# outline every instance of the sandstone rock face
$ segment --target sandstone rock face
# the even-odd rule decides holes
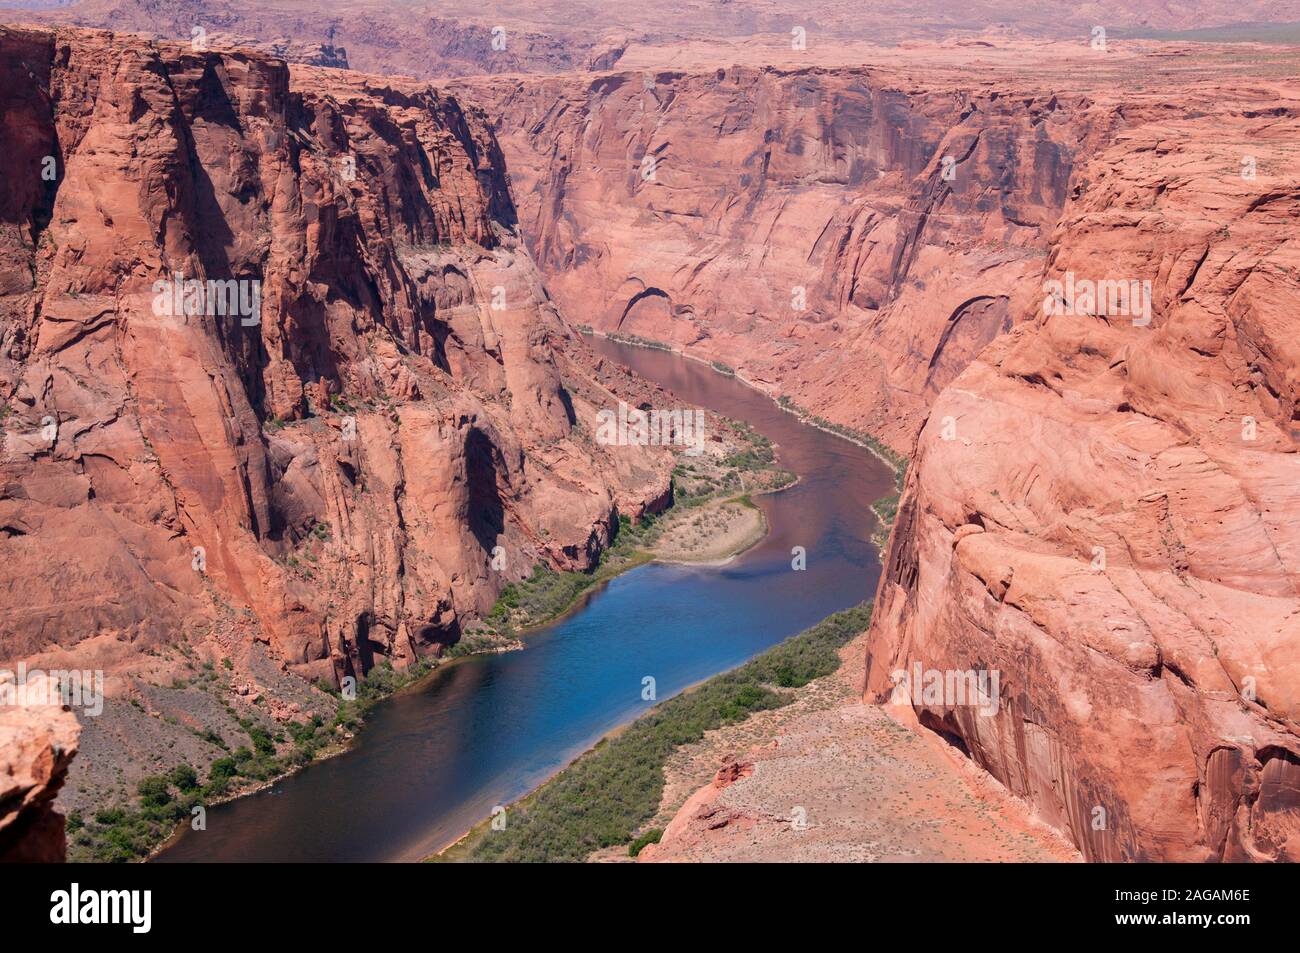
[[[289,669],[311,679],[363,673],[381,657],[401,666],[458,638],[462,620],[489,609],[500,587],[543,560],[565,568],[585,568],[608,541],[617,513],[636,514],[668,487],[668,456],[598,447],[587,422],[613,397],[595,378],[596,359],[563,327],[518,239],[499,149],[480,114],[422,86],[284,64],[249,52],[214,53],[83,30],[0,29],[0,78],[7,92],[2,134],[14,172],[0,184],[0,377],[5,443],[0,469],[0,660],[77,647],[79,666],[120,662],[181,638],[263,642]],[[197,315],[185,307],[194,282],[234,282],[209,291]]]
[[[1072,837],[1089,860],[1300,860],[1300,440],[1295,305],[1300,293],[1295,223],[1300,201],[1294,146],[1300,115],[1295,88],[1264,83],[1236,89],[1186,89],[1177,106],[1132,95],[1122,129],[1091,158],[1076,161],[1067,200],[1040,269],[1011,300],[1013,330],[996,340],[938,396],[922,429],[881,581],[869,652],[868,698],[888,698],[895,670],[1000,670],[1000,706],[991,718],[946,696],[916,703],[919,720],[959,744],[978,763]],[[1081,279],[1150,282],[1150,322],[1143,314],[1088,300]],[[1063,307],[1042,300],[1070,286]]]
[[[552,291],[568,314],[602,329],[662,340],[741,368],[747,378],[785,394],[822,416],[875,432],[905,450],[931,401],[986,343],[1010,326],[1011,290],[1040,267],[1079,149],[1096,131],[1086,98],[1032,89],[1021,94],[941,82],[919,90],[905,76],[864,69],[741,67],[704,72],[627,72],[593,78],[469,80],[464,87],[494,115],[521,202],[521,224]]]
[[[482,78],[451,84],[486,102],[498,125],[521,199],[521,223],[558,299],[579,321],[673,343],[728,363],[828,418],[873,430],[904,450],[924,423],[874,622],[868,699],[888,699],[896,670],[999,671],[1001,708],[994,718],[949,701],[916,701],[921,722],[952,740],[1095,859],[1294,859],[1297,850],[1296,617],[1296,357],[1285,333],[1297,288],[1293,246],[1295,93],[1239,72],[1229,51],[1153,46],[1114,53],[1093,70],[1078,52],[1033,46],[978,54],[989,70],[978,76],[969,50],[907,50],[918,61],[876,69],[763,66],[701,71],[702,51],[683,51],[680,70],[652,69],[631,50],[609,76],[534,79]],[[1131,312],[1090,301],[1075,278],[1103,282],[1103,298],[1139,284]],[[1049,282],[1057,282],[1071,313],[1048,313]],[[790,292],[803,287],[807,312],[790,314]]]
[[[65,854],[64,818],[53,809],[53,803],[77,749],[80,728],[75,715],[61,705],[46,702],[58,700],[60,688],[43,675],[17,685],[11,672],[0,675],[0,695],[6,699],[0,706],[0,863],[63,861]]]

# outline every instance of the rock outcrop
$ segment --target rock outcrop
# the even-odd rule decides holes
[[[42,674],[18,685],[11,672],[0,674],[0,756],[0,863],[29,862],[61,862],[65,857],[64,818],[52,806],[77,749],[80,728],[75,715],[59,703],[61,687]]]
[[[0,181],[0,388],[5,442],[0,477],[0,661],[75,651],[77,667],[129,672],[134,661],[178,643],[206,642],[226,656],[256,641],[291,673],[332,683],[386,659],[399,668],[458,640],[463,620],[485,613],[502,586],[544,561],[558,568],[587,568],[609,540],[620,513],[634,516],[667,493],[671,461],[659,448],[610,451],[593,440],[595,408],[617,402],[603,383],[617,379],[561,322],[517,233],[501,153],[480,112],[418,84],[286,64],[250,51],[206,52],[97,31],[0,28],[1,130],[11,172]]]
[[[1088,859],[1294,859],[1300,822],[1297,646],[1296,363],[1287,309],[1297,296],[1294,233],[1296,181],[1288,149],[1299,115],[1294,89],[1258,77],[1294,66],[1280,50],[1244,67],[1230,49],[1135,45],[1103,54],[1032,44],[1021,49],[910,49],[878,68],[750,66],[701,71],[702,50],[682,53],[683,69],[645,69],[631,52],[619,72],[597,77],[481,78],[454,83],[490,105],[520,190],[522,227],[561,304],[584,295],[593,325],[666,341],[727,363],[827,418],[877,432],[901,450],[920,442],[892,541],[872,634],[869,700],[889,699],[897,670],[1001,673],[999,714],[917,695],[918,716],[1075,840]],[[791,313],[796,288],[806,309]]]
[[[917,714],[1073,838],[1089,860],[1298,860],[1300,851],[1300,353],[1295,346],[1300,279],[1296,224],[1300,195],[1293,145],[1300,130],[1300,100],[1294,87],[1263,82],[1249,87],[1185,90],[1176,105],[1130,96],[1121,130],[1096,154],[1077,164],[1044,267],[1012,299],[1013,330],[996,340],[939,395],[921,432],[880,585],[869,653],[868,697],[885,700],[898,670],[1000,671],[1000,705],[992,718],[949,697],[918,700]],[[1123,282],[1092,296],[1089,281]]]

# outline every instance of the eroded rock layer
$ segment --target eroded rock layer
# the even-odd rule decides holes
[[[41,863],[60,862],[65,859],[66,845],[63,816],[54,809],[55,799],[66,778],[67,770],[77,751],[80,728],[76,716],[61,704],[62,686],[43,673],[19,685],[12,672],[0,675],[0,695],[5,701],[0,707],[0,863],[32,862]]]
[[[937,397],[921,433],[881,582],[869,653],[868,696],[884,700],[899,669],[1000,671],[1000,704],[995,717],[939,696],[916,702],[917,714],[1073,838],[1091,860],[1300,860],[1300,353],[1295,344],[1300,283],[1296,151],[1300,106],[1294,86],[1263,84],[1220,97],[1213,111],[1198,114],[1194,102],[1130,106],[1125,129],[1078,167],[1040,274],[1013,301],[1013,330],[996,340]],[[1090,297],[1084,281],[1149,282],[1150,314],[1117,306],[1109,291]],[[1042,301],[1065,287],[1063,306]]]
[[[332,681],[386,658],[401,666],[458,638],[461,620],[487,610],[502,585],[544,560],[558,567],[586,567],[607,542],[617,513],[634,514],[666,493],[668,461],[652,454],[608,453],[581,423],[612,399],[593,373],[596,360],[563,328],[516,233],[500,152],[480,113],[424,86],[286,64],[249,52],[212,53],[93,31],[0,28],[3,139],[12,173],[0,181],[0,393],[5,409],[0,511],[0,659],[75,649],[78,667],[112,667],[177,640],[204,637],[229,646],[259,640],[294,673]],[[198,314],[186,313],[192,282],[232,282],[208,292]]]

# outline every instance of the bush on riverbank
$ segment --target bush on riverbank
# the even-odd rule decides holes
[[[220,800],[236,781],[257,782],[284,772],[284,764],[270,755],[241,746],[232,755],[216,759],[210,767],[208,781],[201,786],[193,768],[186,764],[178,765],[167,773],[145,777],[138,783],[135,807],[102,808],[88,818],[75,811],[68,815],[66,823],[70,860],[116,863],[128,862],[144,858],[160,843],[169,837],[178,824],[192,820],[195,807],[206,807]]]
[[[543,624],[568,611],[586,591],[630,568],[633,564],[650,558],[641,550],[652,544],[659,530],[658,519],[654,514],[646,514],[635,524],[626,516],[620,516],[613,544],[599,555],[596,565],[589,571],[558,572],[544,563],[538,563],[528,578],[505,586],[485,620],[487,632],[497,635],[513,636],[521,630]]]
[[[147,776],[138,783],[134,803],[100,809],[88,817],[73,811],[66,819],[69,861],[128,862],[142,859],[171,836],[179,824],[191,822],[195,807],[211,808],[232,794],[264,784],[312,761],[337,740],[339,731],[356,731],[370,708],[383,698],[426,674],[433,667],[426,659],[406,670],[396,671],[387,660],[374,667],[358,685],[355,698],[341,701],[333,718],[328,722],[315,714],[307,722],[268,727],[250,719],[236,718],[252,746],[242,746],[210,763],[207,780],[200,785],[197,772],[189,764],[179,764],[166,773]],[[211,732],[203,739],[221,748],[228,747],[218,733]]]
[[[608,340],[623,344],[670,352],[674,349],[666,342],[645,338],[634,334],[623,334],[615,332],[609,332],[606,336]]]
[[[637,857],[644,848],[650,844],[655,844],[659,843],[664,832],[663,829],[655,828],[644,833],[635,839],[629,846],[628,855],[633,858]]]
[[[637,831],[657,812],[664,788],[663,764],[679,746],[698,741],[708,730],[741,721],[754,712],[781,707],[792,699],[777,688],[795,688],[834,672],[840,665],[838,650],[869,625],[871,611],[868,603],[834,614],[809,629],[782,642],[748,662],[662,704],[631,724],[622,734],[602,742],[509,812],[505,830],[483,829],[472,835],[467,858],[475,861],[506,862],[581,861],[597,849],[632,842]]]
[[[896,485],[901,489],[907,466],[907,459],[871,434],[837,423],[832,422],[811,413],[800,407],[786,395],[782,395],[777,402],[783,408],[823,429],[840,435],[865,445],[888,464],[894,472]]]

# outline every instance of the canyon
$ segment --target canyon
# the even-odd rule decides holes
[[[419,85],[295,67],[256,53],[207,53],[95,31],[2,28],[0,62],[7,98],[2,131],[13,170],[0,190],[0,388],[5,404],[0,533],[6,570],[0,588],[2,662],[105,670],[106,714],[85,720],[73,804],[93,807],[181,757],[203,764],[240,742],[240,720],[283,726],[331,710],[335,700],[309,683],[333,687],[382,663],[401,671],[457,642],[465,621],[487,613],[501,588],[543,562],[560,570],[590,567],[623,516],[635,517],[669,499],[670,454],[660,447],[605,449],[592,436],[596,409],[639,398],[638,382],[596,358],[560,320],[517,236],[501,155],[479,112]],[[213,313],[210,298],[175,312],[171,285],[191,280],[254,283],[261,314]],[[219,665],[223,693],[201,691]]]
[[[442,5],[387,32],[393,9],[377,2],[347,26],[293,3],[257,15],[239,6],[87,4],[23,15],[49,23],[104,22],[180,39],[206,19],[214,50],[59,26],[0,31],[11,157],[34,171],[0,186],[0,387],[9,408],[0,521],[6,558],[0,659],[93,660],[120,674],[118,708],[151,739],[194,739],[166,721],[197,717],[163,685],[186,671],[179,635],[209,660],[225,659],[282,722],[331,704],[308,684],[437,655],[535,563],[587,569],[609,543],[617,515],[655,511],[669,500],[669,455],[609,453],[578,423],[647,385],[586,349],[572,325],[654,342],[719,366],[806,414],[873,437],[910,461],[861,658],[861,699],[885,704],[897,670],[999,671],[1002,703],[992,718],[972,707],[919,700],[899,720],[943,740],[1092,860],[1295,860],[1300,854],[1300,471],[1300,362],[1291,331],[1300,290],[1297,55],[1293,47],[1124,39],[1089,45],[1092,21],[1169,29],[1288,15],[1208,4],[1195,19],[1158,10],[1134,21],[1116,8],[1025,9],[1005,31],[1006,7],[976,3],[965,26],[918,7],[867,43],[847,4],[808,4],[810,44],[792,50],[787,15],[759,2],[675,21],[660,9],[600,19],[542,4],[508,22],[520,41],[492,50],[493,6]],[[263,323],[252,328],[154,315],[152,284],[174,274],[261,281]],[[1077,281],[1136,282],[1150,292],[1150,313],[1138,316],[1075,293]],[[100,772],[140,729],[85,727],[75,766]],[[822,717],[781,737],[833,739],[837,719]],[[739,774],[713,786],[740,804],[759,788]],[[763,755],[764,784],[800,761]],[[674,858],[671,837],[649,856],[685,860],[705,832]],[[504,578],[487,567],[496,545],[512,569]],[[690,832],[704,792],[671,829]],[[56,157],[57,179],[40,178],[44,156]],[[346,64],[411,80],[326,68]]]
[[[957,704],[918,704],[914,714],[1076,842],[1087,860],[1292,860],[1298,849],[1300,747],[1296,729],[1297,501],[1296,358],[1287,333],[1298,292],[1295,241],[1297,104],[1292,51],[1131,43],[1100,54],[1083,44],[951,44],[872,54],[873,66],[797,66],[798,54],[732,48],[727,69],[703,68],[723,58],[703,41],[660,69],[625,56],[618,72],[597,77],[479,78],[450,84],[489,105],[520,190],[524,230],[560,306],[602,329],[658,341],[720,363],[819,417],[874,434],[912,459],[867,645],[866,700],[886,702],[895,672],[919,663],[945,671],[1000,671],[1004,704],[994,719]],[[1140,315],[1072,292],[1066,307],[1044,300],[1076,277],[1145,287],[1150,313]]]

